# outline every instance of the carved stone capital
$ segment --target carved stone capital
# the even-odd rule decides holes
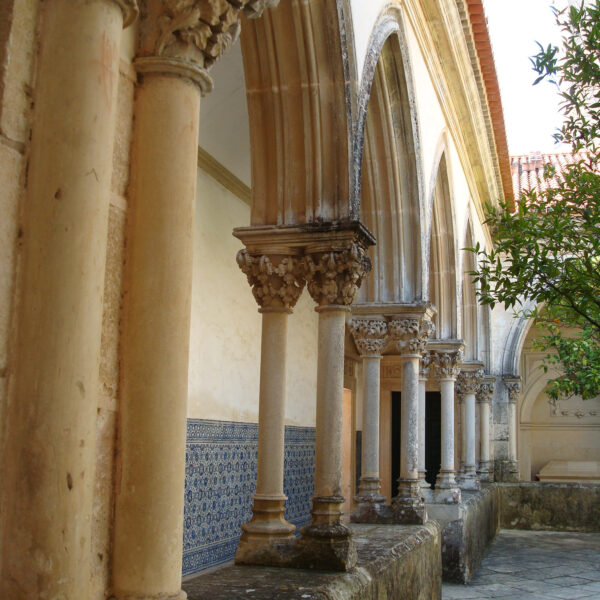
[[[371,268],[371,262],[362,243],[354,241],[349,243],[342,249],[337,249],[313,252],[308,249],[302,263],[308,290],[311,296],[319,306],[335,305],[350,306],[355,299],[363,279]]]
[[[451,351],[441,351],[437,350],[433,352],[435,363],[435,369],[437,377],[441,379],[448,378],[456,379],[460,371],[463,360],[463,353],[462,349]]]
[[[462,399],[469,394],[476,394],[479,388],[484,375],[484,371],[480,369],[475,371],[468,371],[462,370],[458,375],[455,389],[458,396]]]
[[[425,379],[429,377],[432,364],[432,353],[426,350],[421,353],[419,368],[419,377]]]
[[[428,340],[433,335],[435,328],[432,322],[428,319],[416,318],[395,318],[389,321],[390,336],[395,343],[400,354],[422,354],[425,350]]]
[[[238,251],[236,259],[241,270],[247,277],[249,283],[252,287],[252,292],[257,302],[262,309],[282,309],[290,311],[296,303],[301,294],[305,284],[299,258],[294,256],[271,256],[264,254],[253,256],[245,249]]]
[[[363,356],[380,356],[388,341],[388,329],[387,322],[382,318],[368,318],[352,317],[348,323],[349,328],[359,352]]]
[[[492,401],[494,390],[495,382],[495,378],[491,377],[484,377],[480,384],[476,393],[476,398],[478,402],[483,403],[488,403]]]
[[[521,383],[520,378],[504,378],[504,384],[508,392],[508,403],[516,403],[520,395],[521,389]]]
[[[132,24],[135,20],[139,12],[137,0],[113,0],[118,4],[121,9],[123,13],[123,27],[125,28]]]
[[[241,15],[251,18],[260,17],[266,8],[275,7],[279,0],[144,0],[141,13],[139,57],[134,63],[139,72],[163,72],[187,77],[199,85],[202,95],[212,90],[212,81],[207,71],[231,46],[239,36]]]

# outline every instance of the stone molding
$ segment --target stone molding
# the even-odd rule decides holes
[[[383,350],[388,342],[388,325],[384,318],[369,318],[353,317],[348,321],[348,326],[353,337],[354,341],[361,356],[369,356],[380,357]]]
[[[491,377],[483,377],[476,393],[476,398],[479,403],[490,403],[492,400],[494,391],[495,383],[495,378]]]
[[[255,18],[260,17],[266,8],[277,6],[279,0],[146,0],[142,6],[140,28],[140,41],[139,54],[134,64],[139,73],[164,73],[188,78],[198,85],[203,95],[211,91],[213,84],[208,71],[219,58],[229,49],[239,36],[241,27],[240,22],[241,17]]]
[[[365,246],[357,241],[351,241],[345,247],[325,250],[307,248],[306,253],[302,261],[302,267],[307,284],[308,291],[312,298],[320,307],[333,305],[342,306],[349,306],[354,302],[363,279],[371,269],[371,261],[367,255]]]
[[[428,341],[432,336],[435,330],[435,326],[429,319],[423,318],[404,318],[400,319],[392,319],[389,324],[390,336],[396,346],[398,351],[401,355],[406,354],[420,355],[425,351]]]
[[[457,378],[455,390],[460,399],[464,399],[467,395],[471,394],[475,395],[477,393],[484,375],[483,369],[479,369],[475,371],[462,369]]]
[[[236,259],[239,267],[246,276],[252,288],[252,292],[261,309],[281,309],[291,312],[301,294],[305,284],[300,263],[301,259],[295,256],[275,256],[264,254],[253,256],[245,248],[238,252]]]
[[[508,402],[513,404],[517,402],[519,398],[521,390],[521,382],[520,377],[515,377],[513,378],[504,378],[503,381],[508,393]]]

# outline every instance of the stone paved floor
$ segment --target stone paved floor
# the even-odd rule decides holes
[[[468,585],[443,583],[442,600],[482,600],[492,598],[511,600],[600,599],[600,533],[545,532],[501,530],[477,572]]]

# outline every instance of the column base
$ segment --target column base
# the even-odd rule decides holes
[[[482,483],[490,483],[494,481],[493,465],[492,461],[480,461],[478,467],[477,472]]]
[[[454,471],[446,471],[442,470],[438,475],[433,493],[433,503],[453,504],[457,504],[461,502],[461,492],[456,482]]]
[[[285,508],[284,503],[286,498],[267,497],[254,495],[253,518],[247,523],[242,525],[243,532],[236,552],[235,559],[236,564],[245,564],[283,566],[289,559],[289,555],[296,538],[293,534],[296,528],[285,520],[284,516]]]
[[[325,570],[347,571],[353,568],[357,561],[357,554],[351,530],[340,521],[343,514],[341,507],[345,498],[338,496],[330,497],[316,497],[312,499],[313,508],[311,512],[313,518],[312,522],[301,530],[302,537],[296,542],[296,555],[293,566],[300,568],[311,568]]]
[[[380,494],[381,480],[375,477],[361,477],[358,495],[354,497],[358,505],[357,509],[351,514],[350,518],[351,522],[360,523],[377,523],[385,511],[385,498]]]
[[[419,471],[419,483],[422,490],[431,488],[431,486],[426,480],[426,471]]]
[[[175,594],[151,594],[153,595],[130,593],[131,592],[117,593],[109,597],[109,600],[187,600],[187,593],[182,590]]]
[[[495,461],[494,470],[494,479],[496,482],[513,483],[518,483],[520,480],[520,474],[517,461],[505,459]]]
[[[456,479],[459,486],[461,490],[470,491],[477,491],[481,489],[480,482],[474,467],[465,467],[464,471],[458,475]]]
[[[427,514],[421,490],[419,479],[399,479],[398,494],[392,501],[391,511],[394,517],[394,522],[401,524],[423,524],[427,522]]]

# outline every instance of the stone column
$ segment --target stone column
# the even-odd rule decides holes
[[[436,370],[439,381],[441,397],[441,424],[442,428],[441,437],[441,468],[436,481],[434,495],[435,502],[442,503],[460,503],[461,497],[460,490],[455,480],[454,457],[454,398],[455,394],[454,387],[463,357],[462,350],[453,351],[436,351]]]
[[[478,469],[480,481],[485,482],[493,482],[493,465],[490,459],[490,429],[489,425],[490,417],[490,409],[494,388],[495,378],[489,377],[484,377],[477,390],[476,397],[480,407],[480,459]]]
[[[246,275],[262,314],[261,360],[259,402],[257,487],[253,499],[253,515],[251,520],[242,526],[243,531],[235,557],[236,563],[278,565],[281,561],[281,551],[276,546],[295,539],[293,532],[296,528],[284,519],[286,497],[283,491],[286,381],[287,333],[288,317],[301,294],[305,282],[299,271],[297,257],[289,255],[257,254],[242,250],[238,253],[237,261],[241,269]]]
[[[517,443],[518,421],[517,408],[521,390],[521,385],[520,378],[504,378],[504,383],[507,390],[508,397],[507,408],[508,432],[508,458],[505,471],[506,471],[506,481],[519,481],[520,477],[517,454]]]
[[[342,506],[344,499],[341,494],[343,377],[345,322],[347,314],[364,276],[371,267],[363,243],[355,241],[341,243],[332,247],[330,242],[324,241],[322,245],[314,244],[306,248],[305,271],[308,291],[318,305],[316,309],[319,315],[318,336],[316,443],[315,478],[315,494],[312,500],[312,522],[302,530],[303,536],[299,543],[308,566],[324,569],[348,570],[356,564],[356,551],[349,528],[342,522]]]
[[[375,519],[382,511],[385,499],[381,494],[381,481],[379,471],[379,425],[380,403],[380,376],[381,354],[388,341],[387,332],[387,321],[382,317],[353,317],[349,323],[349,327],[362,358],[363,368],[363,408],[362,469],[359,491],[356,500],[359,504],[356,511],[351,517],[353,522],[369,522]]]
[[[426,480],[426,408],[426,388],[430,370],[431,360],[431,355],[428,351],[424,351],[421,356],[419,375],[419,401],[418,424],[419,450],[418,463],[419,481],[422,493],[427,494],[427,500],[431,486]]]
[[[419,458],[418,422],[419,396],[419,368],[421,355],[433,330],[433,324],[429,320],[417,318],[392,319],[389,325],[391,338],[395,342],[402,361],[401,431],[400,477],[398,481],[398,496],[392,500],[392,508],[398,522],[408,524],[421,524],[427,521],[427,515],[421,491],[418,468]]]
[[[1,456],[4,462],[2,488],[3,549],[0,579],[0,597],[8,599],[35,598],[89,598],[97,404],[109,202],[119,73],[119,50],[123,26],[132,22],[138,9],[134,0],[55,0],[42,3],[40,21],[40,42],[32,107],[33,117],[21,240],[20,283],[21,298],[16,315],[17,335],[13,348],[10,399],[2,425],[7,434]]]
[[[171,600],[185,598],[181,583],[189,335],[192,273],[193,221],[196,190],[200,97],[213,87],[207,70],[239,34],[239,19],[247,2],[208,1],[192,6],[185,2],[147,0],[140,27],[138,57],[134,64],[139,77],[136,95],[132,150],[122,337],[121,398],[118,461],[116,483],[113,572],[113,594],[119,600]],[[253,2],[249,10],[253,11],[265,2]]]
[[[459,482],[461,489],[473,491],[480,489],[480,483],[476,472],[475,429],[475,396],[483,376],[483,371],[479,369],[475,371],[463,369],[458,377],[457,384],[457,394],[461,398],[464,409],[464,420],[463,425],[465,445],[464,466],[463,472],[460,477]]]

